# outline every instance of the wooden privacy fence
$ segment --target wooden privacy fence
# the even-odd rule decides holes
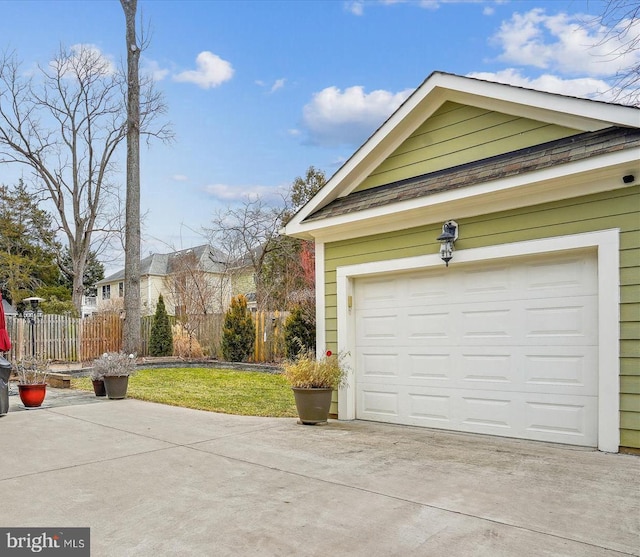
[[[15,316],[6,316],[7,329],[12,342],[12,348],[8,355],[11,362],[33,354],[39,357],[56,361],[77,362],[94,360],[105,352],[122,350],[123,320],[116,314],[96,314],[90,317],[82,319],[58,315],[44,315],[32,324],[29,320]],[[275,362],[284,358],[284,322],[289,312],[265,312],[252,313],[256,330],[256,339],[252,361],[256,363]],[[208,356],[221,359],[220,347],[224,317],[223,313],[203,316],[191,317],[188,327]],[[148,356],[148,349],[153,317],[142,317],[141,327],[142,341],[140,356]],[[170,320],[174,325],[176,319],[170,316]]]

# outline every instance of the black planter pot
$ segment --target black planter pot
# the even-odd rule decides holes
[[[292,387],[300,422],[305,425],[315,425],[327,422],[331,403],[333,388],[298,388]]]
[[[110,399],[125,399],[128,386],[129,376],[105,376],[104,381],[107,397]]]
[[[102,397],[106,396],[106,390],[104,380],[99,379],[101,380],[92,380],[92,383],[94,391],[96,397]]]

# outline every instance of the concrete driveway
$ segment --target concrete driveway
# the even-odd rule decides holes
[[[91,527],[91,556],[367,556],[597,556],[640,555],[640,458],[553,445],[363,422],[332,422],[324,426],[299,426],[294,419],[259,418],[222,415],[132,400],[104,401],[89,395],[51,389],[44,408],[21,412],[17,397],[12,397],[12,411],[0,420],[0,527]]]

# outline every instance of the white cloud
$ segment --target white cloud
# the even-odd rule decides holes
[[[270,90],[271,94],[272,93],[284,87],[286,80],[285,78],[280,78],[275,81]]]
[[[188,70],[172,76],[175,81],[193,83],[204,89],[214,88],[229,80],[233,77],[234,71],[231,63],[208,51],[202,51],[196,58],[197,70]]]
[[[184,182],[188,181],[188,177],[185,175],[180,174],[176,174],[171,176],[171,179],[178,182]]]
[[[521,87],[576,97],[581,97],[607,101],[615,101],[615,93],[607,82],[596,78],[586,77],[582,78],[566,79],[555,75],[545,74],[535,78],[531,78],[523,75],[516,69],[509,68],[495,73],[485,72],[477,72],[468,74],[469,77],[508,84]]]
[[[103,53],[96,45],[85,43],[78,43],[70,47],[68,51],[68,58],[53,60],[48,64],[54,71],[59,72],[61,76],[69,76],[85,73],[87,67],[91,67],[93,75],[100,74],[104,76],[116,73],[117,69],[111,57]]]
[[[412,90],[408,89],[397,93],[381,90],[377,90],[367,94],[361,86],[352,86],[342,91],[334,85],[314,94],[312,100],[303,108],[303,124],[311,143],[324,145],[359,144],[381,125],[392,112],[396,110],[405,99],[411,94]]]
[[[364,11],[364,0],[350,0],[344,3],[344,7],[345,5],[345,10],[356,16],[362,16]]]
[[[158,62],[154,60],[147,59],[143,59],[141,67],[141,73],[145,74],[150,76],[153,81],[162,81],[170,73],[170,69],[161,68]]]
[[[274,187],[258,185],[246,186],[237,186],[226,184],[211,184],[204,187],[206,193],[219,200],[229,202],[240,201],[248,198],[253,199],[260,197],[264,199],[271,198],[279,198],[279,189]]]
[[[279,78],[274,81],[272,85],[269,86],[269,84],[262,80],[255,80],[255,84],[261,87],[269,87],[269,93],[273,93],[278,90],[283,88],[286,82],[286,78]]]
[[[548,16],[544,9],[537,8],[525,13],[515,13],[510,20],[503,22],[499,30],[491,40],[503,50],[497,59],[507,63],[534,67],[570,75],[611,76],[623,68],[632,66],[640,62],[640,50],[625,52],[623,42],[616,37],[614,32],[607,41],[607,28],[597,24],[588,16],[560,13]],[[639,30],[635,34],[640,33],[640,19],[633,24]]]

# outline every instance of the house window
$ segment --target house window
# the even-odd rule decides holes
[[[102,298],[103,300],[107,300],[110,299],[110,285],[103,285],[102,288]]]
[[[123,282],[119,282],[119,296],[121,299],[124,295],[124,284]]]

